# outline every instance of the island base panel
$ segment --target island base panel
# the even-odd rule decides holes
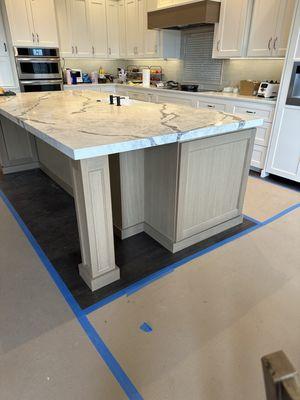
[[[35,141],[34,137],[23,128],[5,117],[1,116],[0,119],[0,168],[3,174],[18,172],[38,168],[39,165]]]
[[[108,156],[103,156],[85,160],[75,161],[71,160],[71,166],[73,181],[73,188],[81,248],[82,263],[79,267],[81,277],[92,290],[96,290],[120,278],[119,270],[115,263],[113,228],[111,196]]]

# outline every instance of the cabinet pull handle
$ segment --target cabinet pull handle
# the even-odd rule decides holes
[[[155,53],[159,52],[158,51],[158,45],[156,43],[155,48]]]
[[[35,36],[33,32],[32,35],[32,41],[35,42]]]
[[[6,53],[7,51],[7,46],[5,42],[3,43],[4,45],[4,49]]]
[[[74,54],[74,46],[72,46],[72,54]]]
[[[108,52],[110,56],[111,54],[111,48],[109,46]]]
[[[76,54],[78,54],[78,47],[76,45],[75,48]]]
[[[210,108],[215,108],[215,105],[212,105],[208,104],[207,107]]]
[[[217,51],[220,51],[220,40],[218,40],[217,43]]]
[[[272,37],[269,39],[268,46],[269,51],[271,51],[271,43],[273,38]]]
[[[274,50],[276,51],[277,50],[276,45],[278,38],[277,36],[274,40],[273,47]]]
[[[256,112],[255,111],[251,111],[247,110],[246,113],[251,114],[256,114]]]
[[[40,42],[39,35],[40,34],[36,34],[38,44]]]
[[[93,45],[92,47],[92,52],[93,56],[95,54],[95,50]]]

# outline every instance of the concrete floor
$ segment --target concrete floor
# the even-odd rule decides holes
[[[300,208],[296,208],[266,224],[186,264],[129,296],[122,297],[86,315],[74,312],[71,299],[65,300],[37,254],[4,203],[0,201],[0,397],[6,400],[61,400],[110,400],[129,399],[250,400],[264,400],[264,395],[260,359],[262,355],[281,349],[287,353],[296,367],[300,370],[300,320],[298,308],[300,297]],[[250,177],[247,191],[244,214],[263,222],[295,204],[300,205],[300,193]],[[116,360],[112,368],[111,356],[99,344],[102,338]],[[139,328],[145,321],[153,328],[148,334]]]

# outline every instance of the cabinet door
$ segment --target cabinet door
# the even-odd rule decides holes
[[[272,56],[272,52],[274,41],[277,21],[280,3],[281,0],[255,0],[253,12],[251,25],[249,42],[247,55],[257,57],[265,57]]]
[[[247,12],[249,8],[249,1],[241,0],[224,0],[221,2],[220,21],[216,26],[215,31],[213,58],[240,57],[244,54],[243,53],[245,38]]]
[[[299,108],[295,107],[285,107],[285,108],[282,114],[280,122],[275,124],[272,142],[270,150],[270,161],[269,159],[270,168],[267,168],[267,172],[273,173],[280,176],[300,182],[300,136],[299,134],[300,118]]]
[[[90,41],[90,36],[88,19],[87,6],[87,0],[70,0],[71,16],[72,31],[73,43],[76,56],[81,57],[88,57],[92,56],[92,47]]]
[[[5,31],[2,17],[1,10],[0,11],[0,56],[2,57],[7,56],[8,58],[8,50],[6,38],[6,35]]]
[[[273,55],[279,57],[284,57],[286,53],[289,36],[292,24],[293,16],[295,8],[295,0],[286,0],[280,2],[280,6],[278,19],[277,24],[273,46]]]
[[[137,35],[136,40],[136,48],[137,46],[136,52],[138,57],[140,57],[144,56],[144,39],[145,27],[144,23],[145,19],[145,5],[144,0],[137,0],[136,4],[137,10],[137,17],[136,26],[137,30],[136,35]]]
[[[147,12],[148,10],[147,5],[147,1],[145,1],[144,4],[144,56],[147,57],[158,57],[160,54],[160,34],[161,32],[157,30],[150,30],[148,29],[147,20]]]
[[[10,30],[12,38],[13,45],[18,46],[32,46],[37,44],[32,21],[32,17],[30,8],[30,4],[25,0],[5,0],[5,3],[9,22]]]
[[[89,0],[89,12],[90,30],[91,36],[92,52],[95,57],[107,57],[107,28],[106,11],[106,7],[105,0]]]
[[[126,57],[126,25],[125,6],[125,2],[124,0],[120,0],[118,3],[118,7],[119,29],[119,56],[122,57]]]
[[[33,24],[36,38],[38,45],[49,47],[58,47],[58,41],[56,21],[55,11],[54,4],[53,0],[29,0],[30,5],[33,19]]]
[[[126,0],[125,8],[126,24],[126,32],[127,52],[126,50],[127,56],[132,58],[136,56],[136,46],[137,48],[136,42],[137,28],[136,30],[137,20],[137,12],[136,1],[134,0]]]
[[[70,16],[70,9],[68,0],[55,0],[55,5],[57,20],[58,27],[59,41],[60,55],[63,57],[70,57],[74,56],[74,47],[72,41],[72,36]]]
[[[108,56],[111,58],[118,58],[119,56],[119,28],[118,9],[118,5],[117,1],[111,0],[107,0],[107,24],[108,28],[107,32],[108,36]]]
[[[11,87],[15,86],[14,79],[12,71],[12,69],[9,57],[5,56],[1,57],[0,58],[0,86],[3,87]]]

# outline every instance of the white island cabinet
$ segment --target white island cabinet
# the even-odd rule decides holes
[[[80,275],[91,289],[95,290],[120,278],[120,272],[115,263],[113,229],[122,237],[131,236],[143,230],[173,253],[241,223],[243,219],[242,208],[256,129],[263,122],[260,118],[243,117],[173,104],[155,104],[128,100],[120,107],[109,104],[108,95],[89,91],[82,93],[67,91],[48,93],[47,98],[41,93],[19,94],[13,99],[0,99],[1,136],[5,143],[0,142],[1,165],[5,173],[7,159],[3,155],[5,151],[16,155],[21,170],[23,157],[28,156],[28,139],[38,138],[44,145],[41,151],[46,152],[46,145],[61,156],[52,159],[55,170],[48,162],[49,174],[54,178],[58,171],[60,180],[72,178],[71,187],[75,201],[82,257],[82,262],[79,266]],[[57,161],[60,157],[61,169],[69,170],[68,175],[57,169]],[[16,137],[11,134],[14,123],[18,130]],[[22,153],[21,137],[25,145]]]

